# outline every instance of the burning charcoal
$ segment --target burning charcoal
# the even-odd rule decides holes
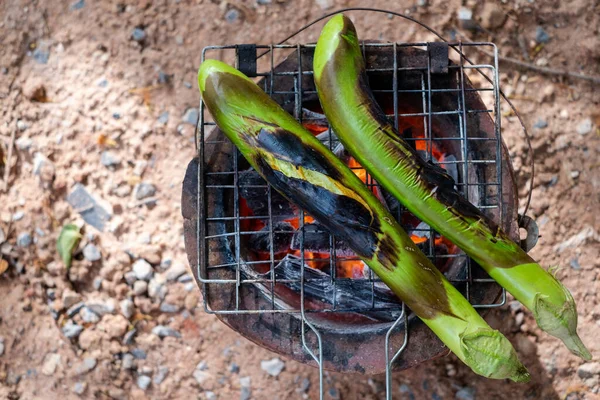
[[[309,252],[326,253],[330,253],[330,233],[325,227],[315,222],[315,223],[304,224],[304,250]],[[354,252],[348,248],[344,241],[336,238],[335,243],[335,251],[337,256],[354,256]],[[300,229],[293,234],[292,240],[291,249],[296,250],[300,250],[300,242],[302,235]]]
[[[273,243],[274,247],[273,249],[274,253],[278,253],[286,251],[289,249],[294,230],[294,229],[288,222],[276,222],[273,227]],[[249,247],[253,250],[259,252],[264,252],[268,253],[272,250],[270,245],[271,239],[269,228],[270,227],[266,226],[264,228],[250,236]]]
[[[371,281],[365,280],[341,279],[332,280],[331,276],[320,270],[304,265],[304,293],[306,297],[333,305],[335,296],[335,304],[338,310],[355,310],[361,314],[384,320],[394,320],[398,315],[400,302],[388,288],[382,285],[373,285]],[[300,293],[301,285],[301,261],[299,257],[288,254],[275,268],[275,278],[280,281],[286,280],[291,282],[280,283]],[[270,272],[259,276],[264,279],[271,278]]]
[[[329,129],[315,136],[328,148],[330,148],[335,155],[342,159],[346,158],[348,156],[345,151],[343,144],[339,140],[335,134]],[[329,144],[331,140],[331,145]]]
[[[255,170],[248,170],[240,173],[239,178],[240,192],[240,196],[245,199],[249,207],[255,216],[268,216],[268,191],[266,182]],[[272,217],[274,221],[279,221],[295,217],[296,208],[292,205],[282,196],[273,189],[271,195]]]
[[[424,239],[429,239],[430,237],[431,231],[429,225],[423,222],[420,222],[415,229],[408,231],[411,236],[411,237],[416,236],[417,238]]]
[[[324,114],[317,112],[313,111],[303,107],[302,110],[302,121],[307,124],[311,126],[323,128],[328,129],[328,122]]]

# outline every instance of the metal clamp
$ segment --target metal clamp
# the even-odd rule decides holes
[[[537,243],[539,238],[539,228],[536,222],[530,217],[526,215],[519,215],[518,222],[520,228],[525,229],[527,233],[526,238],[520,240],[520,247],[528,253]]]
[[[236,46],[237,69],[244,74],[249,77],[257,77],[257,46],[254,44],[241,44]]]

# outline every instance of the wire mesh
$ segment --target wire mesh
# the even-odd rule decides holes
[[[201,102],[197,133],[198,165],[198,206],[199,214],[197,231],[198,273],[202,287],[205,312],[217,314],[264,314],[275,313],[298,314],[302,323],[301,336],[303,348],[319,367],[321,399],[323,395],[323,353],[320,330],[311,323],[310,313],[348,313],[391,312],[394,317],[386,334],[385,347],[387,396],[391,399],[391,365],[406,347],[410,334],[407,321],[408,312],[401,302],[391,306],[378,301],[376,291],[382,282],[369,270],[363,278],[353,279],[370,288],[370,299],[359,306],[339,304],[338,289],[347,287],[348,276],[338,276],[338,242],[334,235],[329,235],[329,257],[315,258],[314,253],[305,251],[306,219],[303,211],[299,211],[297,232],[299,236],[299,275],[279,279],[275,270],[284,260],[275,253],[275,236],[287,233],[275,228],[273,200],[275,193],[269,184],[248,184],[242,179],[247,170],[239,153],[231,144],[234,155],[231,169],[212,171],[207,167],[207,145],[227,144],[227,139],[216,140],[212,133],[215,127]],[[392,73],[392,87],[374,89],[375,94],[392,94],[393,112],[388,115],[398,129],[406,118],[422,118],[423,136],[406,137],[406,141],[427,142],[423,156],[428,160],[449,169],[453,164],[460,172],[456,185],[468,199],[494,219],[503,220],[503,185],[501,125],[497,49],[493,43],[450,43],[452,63],[447,68],[456,78],[448,87],[437,87],[433,80],[430,58],[425,65],[412,66],[400,65],[397,58],[398,48],[427,49],[428,43],[364,43],[364,53],[370,48],[390,49],[394,56],[392,68],[369,68],[367,74]],[[304,89],[303,80],[312,80],[312,70],[306,69],[302,59],[315,45],[259,45],[255,47],[269,52],[266,68],[257,70],[256,76],[266,93],[273,97],[293,96],[293,115],[302,124],[314,117],[304,111],[305,97],[316,92]],[[461,252],[437,255],[434,232],[428,226],[411,230],[416,233],[425,233],[429,244],[426,255],[434,262],[440,259],[464,259],[465,273],[450,279],[470,301],[474,285],[497,285],[492,279],[473,272],[480,268]],[[253,260],[245,255],[244,246],[257,231],[245,229],[249,222],[258,220],[264,223],[268,238],[268,259]],[[243,192],[251,189],[265,189],[267,215],[245,215],[242,211]],[[244,284],[264,287],[270,307],[249,308],[242,304],[240,291]],[[469,114],[488,113],[493,120],[494,138],[469,135]],[[329,285],[331,300],[321,307],[307,306],[306,288],[309,283]],[[217,308],[212,306],[210,285],[230,285],[235,299],[229,307]],[[489,64],[466,65],[464,54],[465,48],[485,47],[495,55]],[[231,208],[219,214],[211,214],[209,204],[211,191],[226,191],[233,199]],[[233,258],[225,262],[211,263],[209,255],[215,241],[225,240],[229,243]],[[437,137],[431,129],[435,119],[442,116],[454,120],[458,128],[454,135]],[[208,55],[223,59],[234,58],[238,46],[207,46],[202,53],[202,62]],[[440,162],[433,153],[435,146],[456,141],[452,146],[459,149],[456,159]],[[276,288],[280,284],[298,290],[299,300],[295,308],[279,300]],[[470,169],[477,169],[481,165],[492,166],[496,169],[495,178],[482,182],[470,180]],[[406,112],[399,110],[399,96],[406,93],[420,95],[419,109]],[[456,96],[457,107],[452,109],[437,109],[432,99],[439,94]],[[399,89],[397,76],[409,73],[419,75],[419,88]],[[296,52],[297,66],[293,71],[277,71],[275,61],[289,56],[291,52]],[[469,109],[466,97],[474,94],[491,97],[487,108]],[[498,301],[487,303],[471,302],[475,308],[495,308],[506,303],[506,295],[503,289]],[[475,141],[488,141],[490,150],[475,157],[469,150]],[[484,74],[489,78],[480,88],[466,84],[467,78],[478,73]],[[319,265],[328,272],[326,277],[308,277],[306,265]],[[332,151],[340,144],[329,128],[322,140]],[[226,269],[236,272],[231,279],[212,278],[210,271]],[[400,334],[403,338],[400,348],[392,349],[390,337]],[[292,84],[293,90],[278,90],[280,79]],[[372,188],[378,185],[364,170],[365,184]],[[395,215],[400,222],[407,210],[398,206]],[[473,188],[485,194],[476,198],[469,198]],[[250,269],[268,270],[259,274],[248,274]],[[306,335],[314,335],[315,340],[308,340]]]

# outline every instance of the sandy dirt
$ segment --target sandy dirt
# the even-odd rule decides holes
[[[316,369],[282,358],[285,369],[274,377],[261,368],[261,362],[277,356],[247,341],[202,310],[199,291],[189,277],[182,236],[181,183],[187,162],[194,156],[193,124],[185,121],[199,101],[195,78],[203,47],[209,45],[276,42],[314,18],[340,7],[366,5],[359,1],[259,0],[238,1],[194,0],[93,1],[9,0],[0,3],[0,181],[8,168],[7,192],[0,192],[0,239],[4,269],[0,269],[0,399],[64,398],[144,398],[255,399],[318,398],[318,375]],[[488,314],[490,325],[503,331],[514,344],[533,377],[528,385],[494,381],[475,376],[452,355],[394,375],[393,396],[400,399],[600,399],[600,339],[600,213],[600,119],[598,87],[584,81],[545,76],[501,63],[501,85],[520,110],[531,133],[536,172],[530,212],[540,225],[540,241],[531,254],[545,266],[561,266],[556,273],[577,300],[581,334],[595,358],[587,364],[571,355],[558,341],[539,331],[530,313],[513,302]],[[594,1],[512,0],[485,7],[475,1],[369,2],[369,6],[390,8],[414,16],[451,38],[461,5],[473,11],[473,18],[486,29],[475,32],[462,28],[473,39],[495,41],[502,55],[590,75],[600,75],[599,4]],[[434,40],[432,34],[397,18],[355,12],[351,15],[364,38],[410,42]],[[384,378],[325,373],[325,399],[384,399]],[[503,132],[516,170],[522,207],[527,193],[528,151],[516,120],[503,103]],[[113,214],[102,233],[83,221],[77,210],[68,204],[67,195],[80,183]],[[66,222],[82,225],[83,237],[71,268],[65,269],[56,250],[56,238]],[[321,24],[294,40],[298,42],[316,41]],[[16,141],[9,161],[8,156],[13,134]]]

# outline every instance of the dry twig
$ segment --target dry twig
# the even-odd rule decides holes
[[[17,128],[15,127],[12,132],[11,138],[9,142],[9,144],[6,162],[3,181],[4,181],[4,184],[3,191],[6,192],[8,191],[8,182],[10,175],[11,166],[11,162],[13,151],[15,145],[16,135]]]

